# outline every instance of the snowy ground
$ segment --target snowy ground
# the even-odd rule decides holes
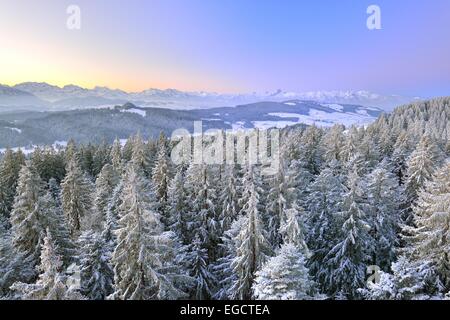
[[[139,109],[135,108],[130,108],[132,109],[124,109],[120,111],[123,112],[134,113],[139,115],[143,117],[147,116],[146,115],[146,111],[144,110]]]
[[[34,146],[18,147],[11,148],[12,151],[16,152],[19,150],[20,150],[26,155],[30,154],[38,147],[44,147],[42,146],[32,145]],[[67,146],[67,141],[56,141],[50,146],[52,147],[56,150],[57,149],[62,148]],[[7,149],[5,148],[0,148],[0,153],[4,153]],[[47,147],[49,146],[44,146]]]
[[[280,128],[284,128],[284,127],[302,123],[308,125],[315,125],[323,127],[330,127],[337,123],[347,126],[356,125],[364,126],[372,122],[374,118],[369,116],[366,112],[360,112],[351,114],[338,112],[330,113],[312,109],[309,113],[309,115],[305,115],[294,113],[288,113],[284,112],[278,113],[269,113],[270,116],[275,116],[281,118],[297,119],[298,120],[274,121],[252,121],[252,123],[256,128],[265,129],[273,127]],[[239,127],[240,123],[236,122],[233,127]]]

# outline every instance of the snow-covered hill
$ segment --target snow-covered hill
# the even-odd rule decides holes
[[[276,127],[280,128],[301,123],[309,125],[315,124],[315,125],[328,127],[338,123],[348,126],[353,124],[362,125],[368,124],[374,121],[383,111],[378,108],[344,104],[328,104],[311,101],[291,100],[281,102],[262,102],[238,106],[234,108],[217,108],[205,110],[193,110],[194,114],[198,114],[204,121],[215,122],[222,122],[229,125],[234,129],[245,128],[265,128]]]
[[[377,108],[342,104],[327,104],[309,101],[289,100],[282,102],[262,102],[238,106],[207,109],[183,110],[177,110],[145,107],[128,103],[120,106],[62,111],[42,112],[18,112],[0,113],[0,148],[8,146],[15,147],[44,144],[51,144],[55,141],[67,141],[72,138],[83,143],[107,141],[111,141],[115,138],[125,138],[139,131],[146,137],[157,137],[162,130],[169,135],[176,129],[184,128],[192,132],[194,121],[202,121],[204,130],[211,129],[219,129],[232,130],[258,128],[284,127],[299,124],[314,125],[328,127],[338,123],[348,126],[353,124],[366,125],[374,121],[383,111]]]

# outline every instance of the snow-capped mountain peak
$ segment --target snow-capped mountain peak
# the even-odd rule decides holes
[[[270,101],[281,102],[287,100],[305,100],[329,103],[355,104],[365,106],[378,107],[390,111],[396,106],[418,100],[418,98],[406,97],[395,95],[383,95],[365,90],[348,91],[315,91],[303,92],[285,91],[281,89],[260,93],[256,92],[245,94],[226,94],[213,92],[199,91],[186,92],[175,89],[160,89],[152,88],[137,92],[128,92],[118,89],[98,86],[92,89],[83,88],[72,84],[60,87],[44,83],[27,82],[11,87],[32,94],[37,97],[52,104],[52,109],[64,109],[76,107],[94,107],[100,105],[124,103],[128,101],[148,105],[158,105],[174,109],[208,108],[226,106],[233,106],[264,101]]]

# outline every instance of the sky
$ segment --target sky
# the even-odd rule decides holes
[[[243,92],[261,92],[279,89],[300,92],[322,90],[368,90],[380,93],[430,97],[450,94],[450,1],[446,0],[309,0],[112,0],[0,0],[0,83],[10,85],[27,81],[45,82],[57,85],[75,84],[86,87],[103,86],[137,92],[149,88],[173,88],[190,91]],[[381,30],[369,30],[366,25],[368,5],[377,4],[381,10]],[[68,5],[77,5],[80,9],[81,25],[79,30],[67,29]]]

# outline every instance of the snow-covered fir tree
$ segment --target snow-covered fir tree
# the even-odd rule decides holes
[[[114,273],[110,261],[109,251],[108,245],[104,238],[101,234],[91,231],[87,231],[82,233],[79,239],[79,245],[81,252],[79,259],[81,267],[81,291],[89,300],[103,300],[113,292]]]
[[[103,167],[107,164],[111,163],[110,157],[111,151],[111,149],[109,145],[105,142],[104,142],[97,146],[94,146],[94,150],[92,162],[92,175],[93,177],[97,177],[100,173]]]
[[[324,160],[326,163],[330,163],[332,161],[341,161],[342,159],[343,152],[345,140],[344,133],[345,127],[341,125],[335,125],[327,132],[326,132],[321,142],[321,146]]]
[[[106,164],[102,169],[96,180],[95,185],[95,196],[94,200],[95,208],[96,209],[95,214],[97,214],[96,221],[92,224],[99,230],[103,229],[103,224],[105,223],[107,214],[108,206],[113,192],[119,181],[119,176],[112,165]]]
[[[164,233],[159,215],[154,209],[154,204],[149,196],[150,190],[143,177],[140,176],[134,165],[129,165],[124,180],[121,195],[121,204],[119,208],[119,217],[117,233],[117,245],[113,253],[112,260],[114,271],[114,292],[111,296],[112,299],[131,300],[160,299],[174,299],[185,296],[177,285],[179,280],[183,279],[183,274],[175,265],[173,237],[171,233]]]
[[[56,204],[60,209],[62,205],[61,196],[61,188],[59,184],[55,178],[50,178],[48,182],[47,187],[52,197],[55,201]]]
[[[12,149],[7,149],[4,154],[0,166],[0,223],[7,227],[9,226],[8,222],[11,210],[13,205],[15,193],[18,181],[19,176],[19,172],[21,168],[25,163],[25,159],[23,154],[20,150],[16,153],[11,150]]]
[[[365,298],[369,300],[407,300],[428,298],[420,293],[424,288],[423,279],[423,271],[414,266],[405,256],[400,256],[397,262],[392,264],[392,273],[388,273],[383,271],[379,271],[379,280],[375,282],[368,282],[368,287],[360,290],[360,291]]]
[[[450,240],[450,164],[448,163],[436,172],[431,181],[425,182],[425,189],[419,193],[418,201],[413,211],[413,217],[414,227],[405,227],[406,231],[408,244],[406,249],[407,255],[414,264],[418,265],[427,270],[430,276],[427,281],[431,283],[425,293],[430,294],[446,294],[450,289],[450,260],[449,256]]]
[[[322,165],[322,158],[320,145],[323,134],[323,130],[314,125],[312,125],[305,130],[300,139],[300,144],[298,145],[299,151],[299,161],[303,163],[306,169],[308,169],[311,174],[318,174]]]
[[[155,163],[152,172],[152,180],[154,191],[158,201],[158,210],[161,215],[162,221],[166,228],[170,224],[168,214],[168,191],[169,183],[171,176],[169,164],[169,159],[167,153],[166,140],[165,135],[161,133],[159,141],[157,155]]]
[[[301,250],[292,243],[283,244],[277,255],[269,260],[256,275],[253,286],[254,296],[256,299],[267,300],[307,300],[312,299],[315,295],[315,284],[309,275],[309,271],[306,265],[305,257]]]
[[[413,204],[417,199],[417,195],[421,188],[425,187],[425,182],[430,180],[440,160],[440,152],[430,136],[424,135],[414,151],[409,158],[407,164],[407,170],[406,193],[408,203]]]
[[[74,259],[75,251],[75,247],[69,236],[69,234],[63,214],[51,194],[43,189],[44,185],[32,163],[28,162],[20,171],[18,186],[11,216],[11,230],[13,254],[10,261],[10,272],[6,273],[3,279],[4,283],[9,283],[14,280],[27,281],[31,280],[35,275],[34,267],[38,264],[42,241],[42,237],[46,229],[50,231],[55,235],[54,238],[58,246],[58,253],[63,259],[65,267]]]
[[[281,243],[281,237],[279,230],[281,221],[285,220],[284,214],[289,206],[291,205],[290,200],[291,202],[290,196],[293,191],[287,183],[284,163],[280,163],[278,173],[271,178],[269,182],[270,187],[266,204],[267,229],[269,236],[269,241],[276,249]]]
[[[256,274],[255,282],[253,285],[254,297],[257,299],[280,300],[300,300],[318,298],[316,286],[310,275],[309,270],[306,265],[307,259],[310,254],[305,241],[305,232],[302,214],[304,211],[295,204],[291,208],[285,210],[284,216],[279,230],[282,237],[283,243],[276,256],[271,258]]]
[[[233,263],[236,257],[237,248],[239,248],[242,240],[239,236],[244,224],[247,221],[244,215],[238,215],[237,219],[232,223],[229,229],[225,231],[222,237],[221,242],[219,245],[223,253],[213,266],[213,270],[218,282],[217,292],[213,295],[215,299],[224,300],[230,299],[230,297],[233,293],[232,288],[234,284],[238,281],[238,277],[233,268]]]
[[[298,206],[294,203],[291,208],[285,210],[284,217],[280,225],[279,232],[282,238],[283,244],[292,244],[298,249],[302,251],[305,255],[309,255],[309,251],[305,240],[306,236],[306,232],[304,224],[305,214],[306,214],[303,208]]]
[[[169,229],[174,232],[183,244],[189,244],[188,238],[189,239],[186,214],[188,213],[187,194],[184,185],[185,171],[182,165],[177,167],[176,172],[174,176],[171,180],[168,187],[168,206],[169,216],[168,221],[169,225]]]
[[[224,231],[229,230],[233,222],[237,219],[237,215],[239,211],[238,198],[239,196],[237,188],[238,187],[237,174],[236,169],[234,165],[225,165],[224,172],[222,178],[222,186],[220,190],[219,197],[219,221],[221,230]]]
[[[231,294],[228,298],[235,299],[248,299],[252,298],[252,284],[253,286],[256,271],[263,265],[271,251],[267,239],[267,233],[264,229],[260,214],[258,207],[259,197],[255,183],[254,171],[251,165],[249,165],[244,187],[245,191],[248,195],[248,200],[244,205],[242,211],[244,215],[241,229],[238,234],[238,247],[236,247],[235,257],[231,264],[231,268],[237,276],[230,289]]]
[[[52,237],[57,247],[56,250],[63,260],[64,267],[68,267],[74,260],[76,253],[76,245],[71,239],[69,230],[67,220],[63,213],[61,206],[57,202],[49,191],[45,191],[39,200],[39,215],[42,220],[42,229],[46,228],[52,233]]]
[[[187,227],[192,240],[198,235],[204,247],[208,252],[208,262],[214,261],[218,251],[217,243],[219,242],[218,233],[219,224],[217,223],[216,202],[217,196],[215,187],[211,183],[210,177],[207,166],[203,164],[197,164],[191,163],[186,172],[186,180],[185,185],[189,207]]]
[[[122,151],[122,146],[120,140],[116,138],[113,143],[111,150],[110,159],[111,157],[111,163],[114,169],[118,174],[122,173],[123,166]]]
[[[106,243],[107,243],[111,254],[116,245],[116,236],[115,231],[118,227],[119,209],[122,203],[121,195],[123,191],[124,183],[123,175],[122,175],[112,193],[107,207],[105,225],[102,233]]]
[[[342,227],[336,237],[337,243],[328,253],[325,258],[324,265],[328,267],[329,273],[325,276],[325,280],[328,285],[327,291],[330,295],[354,299],[359,298],[358,288],[364,286],[366,269],[370,262],[370,258],[369,253],[373,242],[369,234],[370,226],[365,220],[366,218],[360,201],[362,193],[360,186],[360,179],[355,171],[349,178],[349,190],[343,197],[339,219],[343,222]]]
[[[288,166],[286,173],[286,184],[289,189],[289,194],[290,202],[296,202],[303,207],[309,194],[308,189],[311,183],[314,179],[314,175],[313,175],[306,169],[305,164],[300,161],[296,159],[293,159]]]
[[[342,197],[346,191],[340,171],[339,162],[333,160],[316,178],[308,189],[309,196],[307,197],[306,206],[308,213],[306,224],[308,228],[308,233],[306,238],[308,247],[310,249],[311,255],[308,261],[308,266],[312,275],[320,287],[322,291],[326,290],[328,287],[327,279],[331,271],[325,263],[325,258],[334,246],[340,232],[339,229],[342,225],[338,219],[337,214],[340,210],[340,205]]]
[[[30,284],[18,282],[14,283],[12,287],[12,290],[16,291],[21,299],[28,300],[81,300],[85,298],[78,292],[68,287],[66,283],[67,279],[65,275],[62,272],[63,261],[57,253],[56,247],[51,236],[51,232],[47,230],[42,248],[40,260],[41,261],[38,269],[41,273],[36,283]]]
[[[62,192],[62,205],[65,216],[66,215],[71,235],[74,237],[78,236],[80,232],[82,224],[82,219],[89,218],[93,211],[93,186],[91,182],[82,171],[75,160],[70,160],[67,166],[67,172],[65,177],[61,184]]]
[[[146,145],[140,133],[139,133],[130,141],[131,145],[131,157],[130,161],[132,162],[136,169],[142,170],[146,178],[149,178],[151,174],[151,162],[148,154],[146,149]]]
[[[389,169],[390,165],[386,162],[382,162],[379,166],[368,175],[366,179],[367,205],[366,219],[371,226],[370,234],[374,241],[372,252],[372,259],[374,264],[382,268],[383,270],[388,271],[391,265],[395,261],[396,255],[396,249],[399,244],[398,234],[400,221],[399,208],[399,203],[401,202],[398,181],[394,175]]]
[[[12,245],[11,237],[10,232],[6,230],[0,226],[0,276],[0,296],[5,300],[10,292],[10,286],[15,280],[13,275],[11,278],[10,274],[14,271],[11,268],[11,261],[14,256],[14,251]]]
[[[394,168],[394,172],[397,176],[400,185],[402,185],[406,182],[407,170],[407,161],[410,153],[411,145],[410,140],[409,142],[409,137],[406,131],[403,131],[398,137],[393,147],[394,148],[391,159],[392,164]]]
[[[208,254],[201,241],[199,235],[197,235],[191,244],[186,248],[186,256],[182,258],[186,263],[186,267],[190,276],[192,277],[194,286],[191,288],[190,298],[198,300],[202,300],[209,299],[213,296],[214,288],[216,284],[216,280],[211,270],[211,267],[208,263]]]
[[[34,167],[29,163],[20,170],[16,197],[15,197],[10,219],[11,226],[12,242],[14,250],[14,258],[11,264],[11,269],[14,270],[11,276],[23,281],[30,281],[35,275],[34,267],[38,264],[42,239],[45,229],[41,207],[42,202],[40,199],[43,193],[43,183]]]
[[[67,166],[71,160],[79,161],[79,156],[78,152],[79,152],[74,140],[72,139],[70,139],[67,144],[64,155],[65,165]]]
[[[38,174],[36,169],[29,163],[20,170],[17,190],[10,219],[12,228],[13,240],[14,245],[17,250],[23,252],[27,252],[31,254],[36,252],[37,247],[40,243],[41,232],[43,232],[40,217],[40,209],[39,205],[43,190],[43,183]]]
[[[355,125],[352,125],[348,130],[348,132],[342,148],[340,158],[344,164],[348,163],[352,158],[354,158],[358,151],[359,142],[361,138],[360,137],[360,133],[358,129]]]

